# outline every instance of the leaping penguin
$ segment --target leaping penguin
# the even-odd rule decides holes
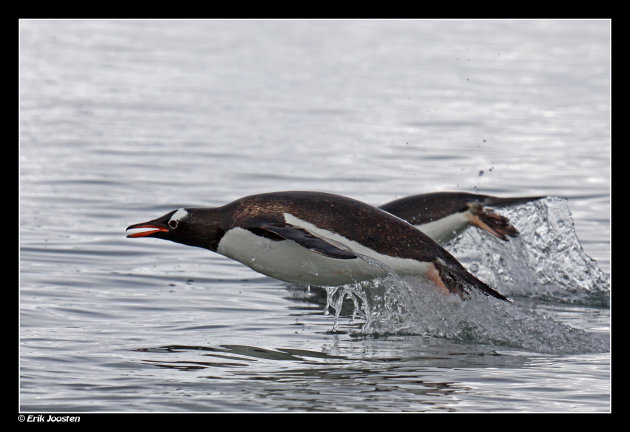
[[[286,282],[322,286],[337,286],[383,276],[387,273],[383,266],[373,266],[366,257],[376,260],[401,275],[419,275],[431,281],[446,294],[454,293],[465,299],[472,288],[502,300],[510,300],[472,275],[448,252],[428,236],[400,218],[374,206],[343,196],[319,192],[290,191],[251,195],[217,208],[183,208],[172,211],[154,220],[131,225],[127,229],[148,229],[130,234],[129,238],[152,237],[207,249],[238,261],[258,272]]]

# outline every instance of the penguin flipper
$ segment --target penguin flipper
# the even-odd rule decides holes
[[[255,229],[265,231],[286,240],[290,240],[303,247],[321,255],[337,259],[353,259],[359,256],[349,249],[343,247],[343,245],[338,245],[315,235],[302,228],[287,224],[282,225],[270,223],[261,223],[256,225]]]

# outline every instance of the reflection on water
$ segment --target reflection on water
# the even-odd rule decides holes
[[[472,347],[468,345],[454,344],[447,341],[436,341],[426,337],[417,338],[408,335],[390,336],[385,338],[395,351],[382,351],[380,348],[371,353],[364,350],[371,344],[368,338],[362,337],[365,345],[363,351],[342,354],[337,342],[330,346],[324,346],[322,351],[287,348],[278,348],[272,349],[240,345],[223,345],[216,347],[184,346],[179,345],[137,349],[136,351],[151,353],[174,353],[178,358],[200,356],[206,361],[179,360],[168,362],[166,355],[162,361],[154,360],[145,360],[151,364],[162,367],[185,368],[221,367],[225,365],[221,361],[231,361],[227,366],[235,368],[246,368],[259,359],[271,361],[269,363],[284,368],[291,367],[319,366],[327,369],[338,368],[339,378],[344,378],[343,373],[344,367],[352,370],[385,367],[400,368],[400,361],[420,367],[474,367],[482,365],[489,367],[515,367],[524,363],[527,355],[500,354],[494,348],[485,346]],[[399,346],[391,342],[405,339],[412,341],[403,352],[395,353]],[[292,365],[281,365],[278,361],[291,361]],[[300,368],[295,371],[296,376],[303,372]]]
[[[225,383],[238,382],[241,392],[238,406],[231,405],[229,398],[224,401],[229,411],[245,406],[256,411],[262,397],[270,404],[282,400],[281,410],[320,411],[458,411],[470,403],[466,396],[472,394],[489,396],[487,392],[492,391],[494,398],[519,399],[519,391],[536,387],[537,401],[522,399],[517,408],[508,403],[501,408],[479,405],[475,409],[498,411],[521,411],[536,410],[540,401],[553,400],[558,392],[567,392],[556,386],[561,378],[580,379],[582,384],[593,385],[594,381],[560,365],[556,358],[528,353],[502,352],[483,345],[471,346],[442,342],[424,343],[426,339],[415,336],[393,336],[382,339],[363,339],[348,346],[337,336],[321,351],[302,350],[236,345],[224,345],[212,347],[188,346],[169,346],[141,349],[146,364],[156,368],[165,368],[188,374],[177,379],[197,382],[210,388],[224,388]],[[544,364],[554,364],[558,367],[556,379],[547,382],[533,373],[530,380],[528,370]],[[602,360],[596,357],[582,358],[591,368]],[[517,378],[508,372],[515,369],[525,371],[523,377]],[[292,396],[289,400],[281,397],[290,387]],[[498,390],[490,383],[503,383]],[[322,397],[314,399],[308,396],[319,393]],[[479,382],[487,383],[488,389],[479,386]],[[594,388],[596,392],[604,389]]]

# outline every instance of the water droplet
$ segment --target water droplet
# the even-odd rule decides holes
[[[480,170],[478,174],[479,177],[483,176],[485,174],[483,170]]]
[[[473,273],[477,273],[479,269],[479,267],[477,263],[472,263],[470,266],[470,271]]]

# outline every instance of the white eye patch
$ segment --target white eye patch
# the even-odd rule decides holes
[[[188,216],[188,212],[183,208],[180,208],[173,214],[169,220],[168,225],[172,228],[176,228],[179,222],[183,219]]]

